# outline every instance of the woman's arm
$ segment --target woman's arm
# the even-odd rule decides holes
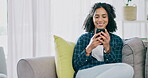
[[[104,61],[114,63],[122,62],[122,52],[123,42],[121,38],[119,37],[115,37],[113,41],[112,41],[110,45],[111,49],[110,47],[110,53],[106,54],[105,55],[106,60]]]
[[[87,65],[87,64],[92,58],[92,56],[86,56],[86,50],[85,49],[88,44],[89,40],[87,39],[86,38],[83,34],[78,40],[76,45],[74,49],[73,57],[72,61],[74,70],[77,71],[83,66]]]

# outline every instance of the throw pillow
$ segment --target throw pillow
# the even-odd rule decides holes
[[[54,35],[55,46],[56,52],[55,59],[56,65],[56,69],[58,78],[73,78],[74,71],[72,65],[72,61],[73,51],[75,44],[76,43],[70,42],[69,42],[65,40],[60,37]]]

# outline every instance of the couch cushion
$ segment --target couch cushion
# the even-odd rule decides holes
[[[145,78],[148,78],[148,42],[146,42],[147,44],[146,45],[147,49],[146,54],[145,67]]]
[[[132,66],[133,66],[134,70],[134,78],[144,78],[144,71],[145,61],[145,57],[146,53],[144,44],[143,44],[142,40],[136,37],[134,38],[133,38],[125,40],[122,52],[123,54],[122,60],[123,62],[128,64]]]
[[[75,44],[71,42],[69,42],[65,40],[60,37],[56,36],[54,36],[56,48],[56,53],[55,57],[56,65],[57,74],[58,78],[73,78],[74,71],[72,65],[72,59],[73,51]]]

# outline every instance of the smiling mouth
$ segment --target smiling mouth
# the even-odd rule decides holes
[[[100,25],[104,25],[102,24],[97,24]]]
[[[104,25],[102,24],[96,24],[100,27],[102,27]]]

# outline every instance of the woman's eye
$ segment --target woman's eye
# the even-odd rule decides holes
[[[106,18],[106,16],[103,16],[103,18]]]
[[[94,18],[98,18],[100,17],[96,17]]]

